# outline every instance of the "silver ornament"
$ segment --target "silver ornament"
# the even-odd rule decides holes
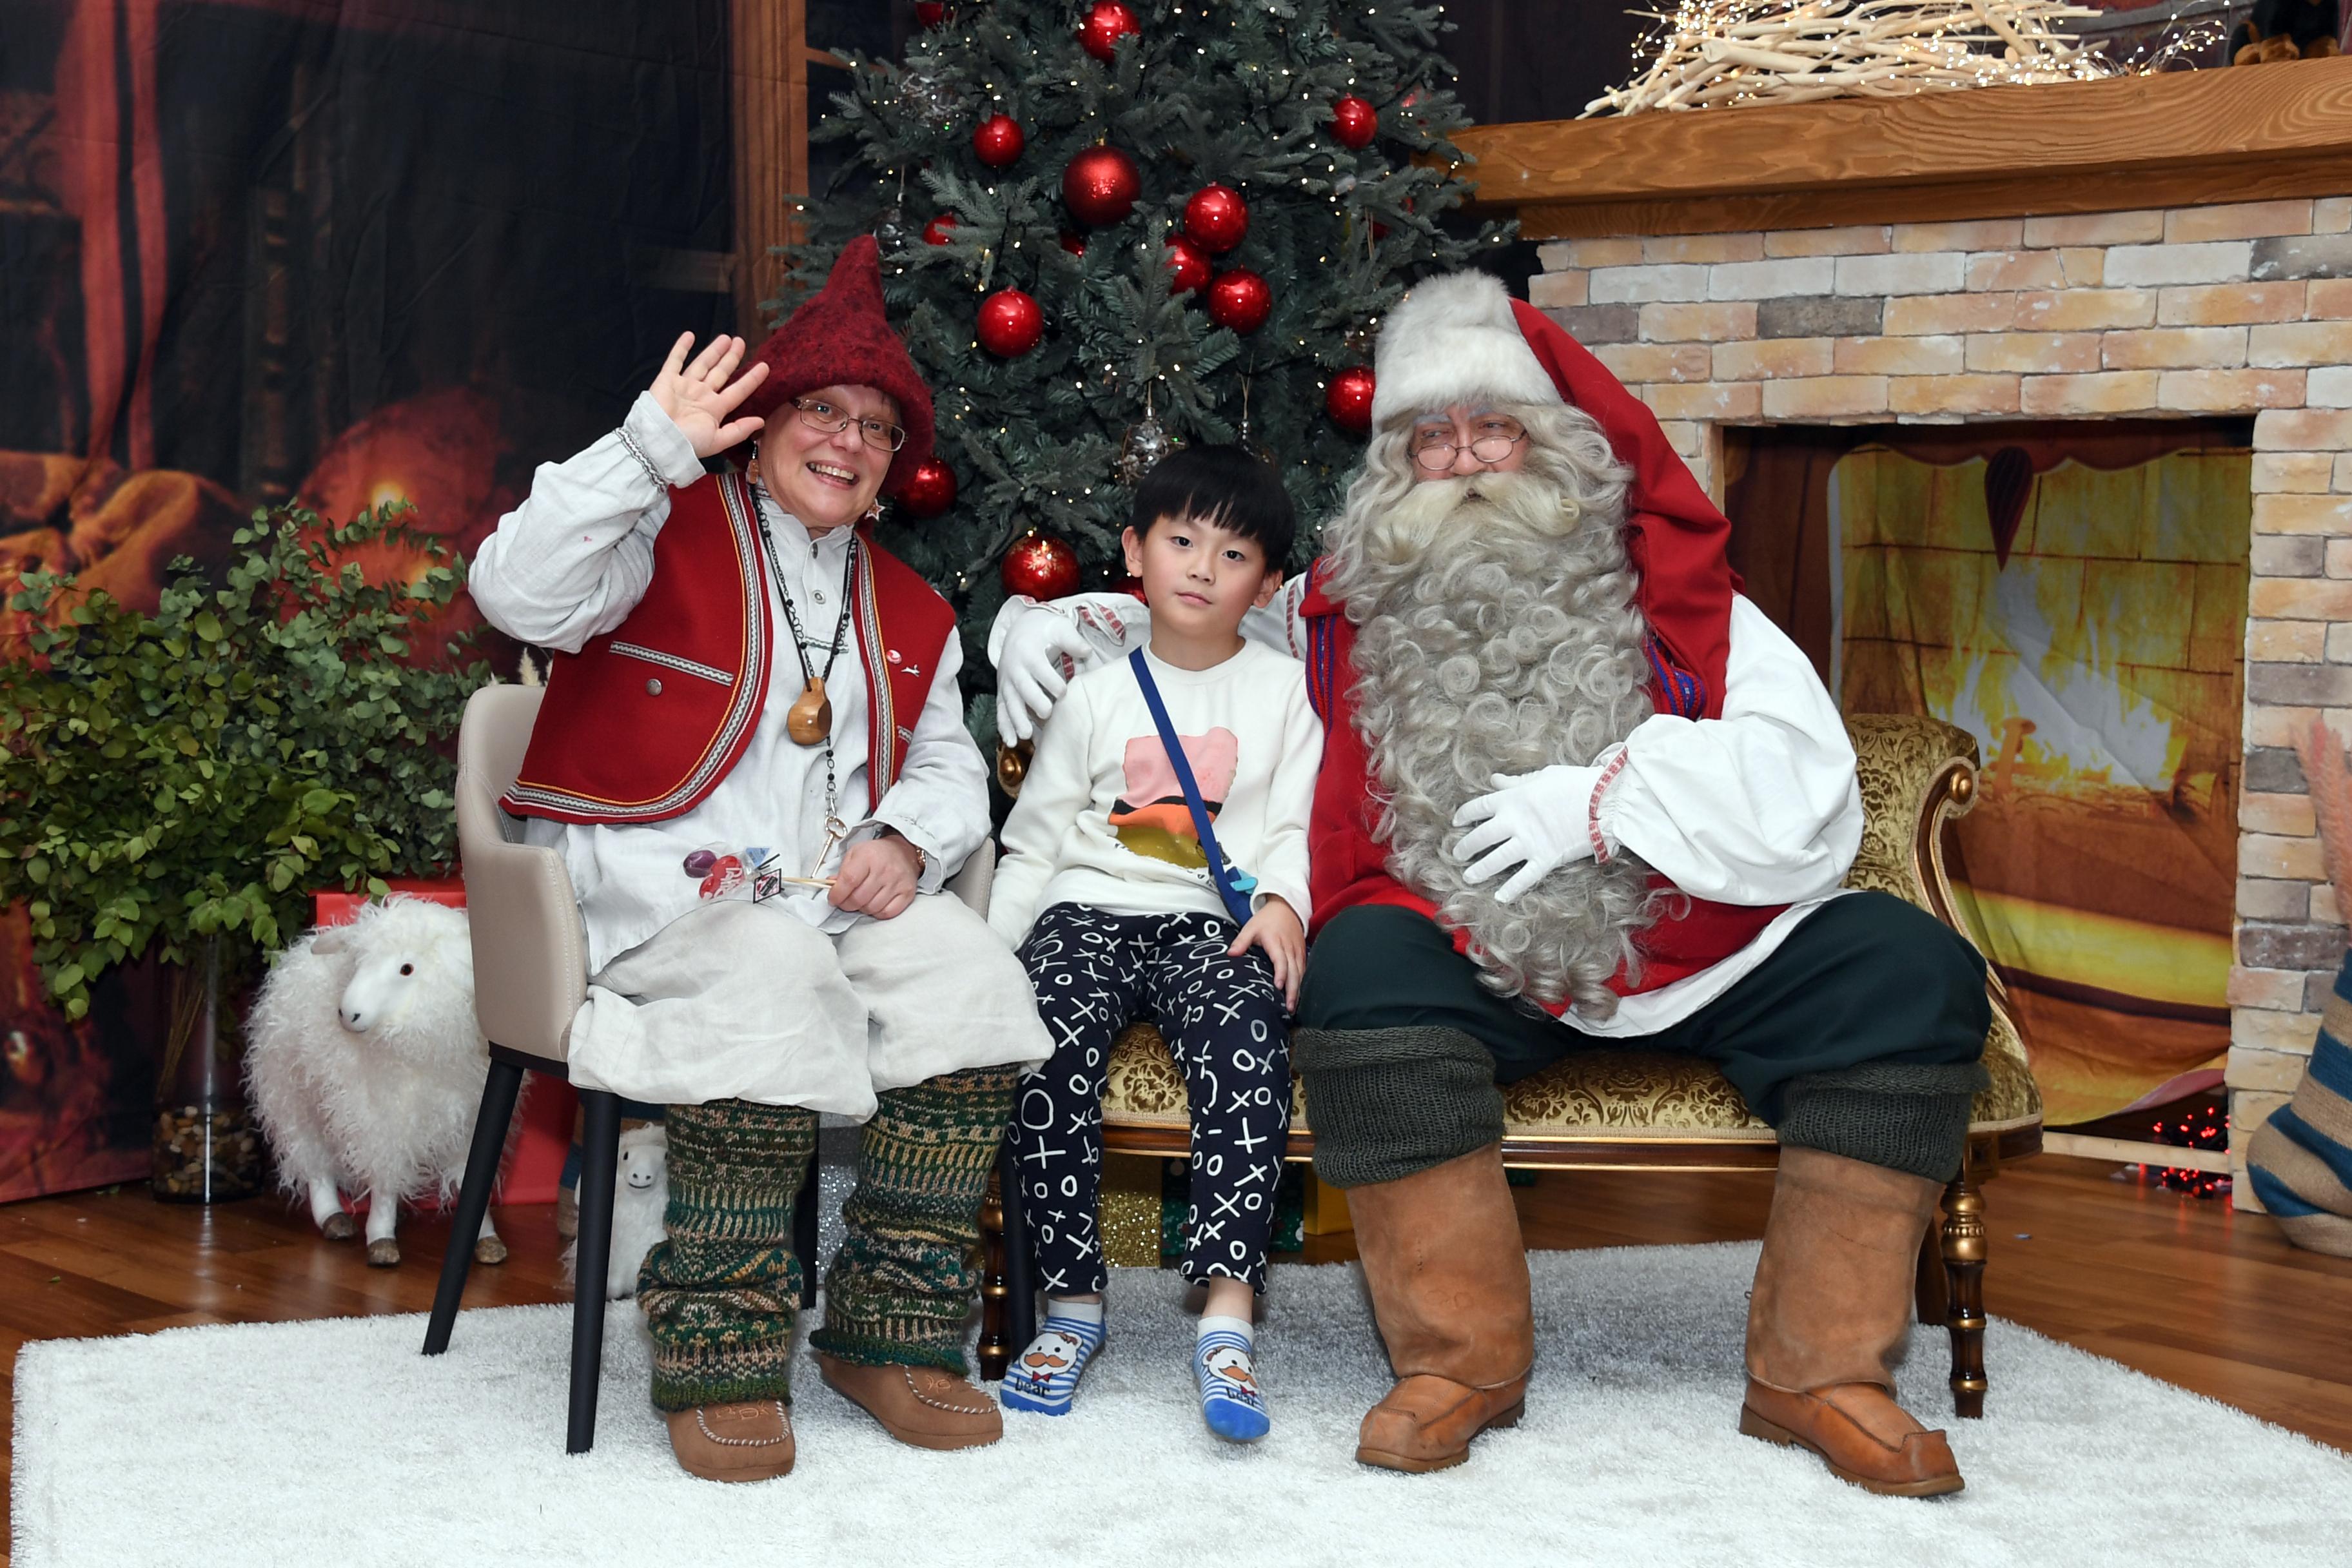
[[[927,119],[943,121],[952,117],[959,102],[953,89],[925,65],[910,65],[902,74],[899,90],[900,102],[908,110]]]
[[[1127,429],[1123,436],[1117,467],[1121,482],[1132,486],[1171,453],[1174,444],[1165,429],[1152,414],[1148,411],[1143,418]]]
[[[881,211],[871,232],[880,251],[884,256],[891,256],[904,249],[908,242],[903,209],[895,204]]]

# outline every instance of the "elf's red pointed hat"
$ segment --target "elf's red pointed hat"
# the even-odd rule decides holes
[[[1707,718],[1719,716],[1727,658],[1729,604],[1740,583],[1727,559],[1729,524],[1675,451],[1654,414],[1587,349],[1537,309],[1512,298],[1498,279],[1474,270],[1423,279],[1388,313],[1376,345],[1373,419],[1381,425],[1458,403],[1570,404],[1593,417],[1633,475],[1626,503],[1628,547],[1641,579],[1640,607],[1683,668],[1700,677]]]
[[[877,242],[869,236],[859,236],[844,247],[823,289],[808,300],[747,359],[739,375],[759,363],[770,366],[769,377],[738,408],[739,415],[763,418],[798,396],[831,385],[866,385],[893,397],[908,436],[886,475],[885,490],[898,490],[933,449],[935,431],[931,396],[885,312]]]

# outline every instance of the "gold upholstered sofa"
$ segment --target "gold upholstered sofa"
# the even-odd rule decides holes
[[[1712,1065],[1690,1058],[1600,1047],[1577,1052],[1506,1091],[1506,1163],[1541,1170],[1621,1169],[1674,1172],[1770,1169],[1778,1161],[1775,1135]],[[1928,1234],[1917,1273],[1919,1321],[1947,1324],[1952,1348],[1951,1384],[1958,1415],[1980,1415],[1984,1395],[1982,1275],[1987,1257],[1982,1186],[2003,1163],[2041,1151],[2042,1102],[1997,977],[1991,981],[1993,1018],[1984,1058],[1991,1081],[1973,1104],[1966,1165],[1944,1194],[1942,1223]],[[1861,714],[1848,719],[1866,812],[1865,834],[1846,886],[1887,891],[1927,910],[1965,936],[1943,864],[1947,824],[1974,805],[1979,756],[1967,731],[1927,717]],[[1188,1148],[1186,1089],[1156,1027],[1140,1022],[1125,1029],[1115,1045],[1104,1109],[1107,1150],[1120,1154],[1181,1155]],[[983,1216],[986,1248],[982,1355],[985,1375],[995,1378],[1029,1326],[1010,1321],[1009,1305],[1029,1299],[1006,1278],[1001,1208],[993,1194]],[[1311,1109],[1297,1088],[1286,1158],[1304,1162],[1314,1150]],[[1000,767],[1000,776],[1017,784],[1017,768]]]

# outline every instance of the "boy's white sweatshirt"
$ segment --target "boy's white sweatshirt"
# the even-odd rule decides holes
[[[1225,912],[1140,688],[1126,658],[1117,659],[1076,677],[1042,730],[1017,802],[1002,835],[1005,855],[991,884],[990,925],[1017,947],[1040,912],[1055,903],[1074,902],[1116,913]],[[1322,745],[1322,728],[1308,700],[1303,664],[1254,641],[1216,667],[1198,671],[1178,668],[1144,653],[1230,864],[1257,879],[1252,907],[1280,895],[1304,922],[1309,917],[1307,824]]]

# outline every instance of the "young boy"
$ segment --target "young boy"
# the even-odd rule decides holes
[[[1020,950],[1056,1053],[1021,1086],[1012,1129],[1033,1260],[1048,1297],[1045,1329],[1007,1373],[1001,1396],[1009,1408],[1065,1415],[1086,1363],[1102,1346],[1106,1272],[1095,1223],[1102,1154],[1100,1103],[1114,1036],[1135,1016],[1155,1017],[1187,1082],[1192,1115],[1192,1180],[1185,1276],[1208,1289],[1192,1364],[1206,1425],[1228,1441],[1261,1438],[1269,1424],[1251,1364],[1253,1294],[1261,1287],[1291,1096],[1286,1016],[1304,966],[1308,815],[1323,741],[1298,662],[1240,637],[1242,618],[1277,593],[1295,526],[1293,508],[1271,466],[1236,447],[1187,447],[1157,465],[1139,485],[1124,552],[1151,608],[1148,665],[1248,921],[1231,914],[1136,670],[1123,658],[1076,678],[1044,731],[1003,838],[1006,854],[992,887],[991,925]]]

